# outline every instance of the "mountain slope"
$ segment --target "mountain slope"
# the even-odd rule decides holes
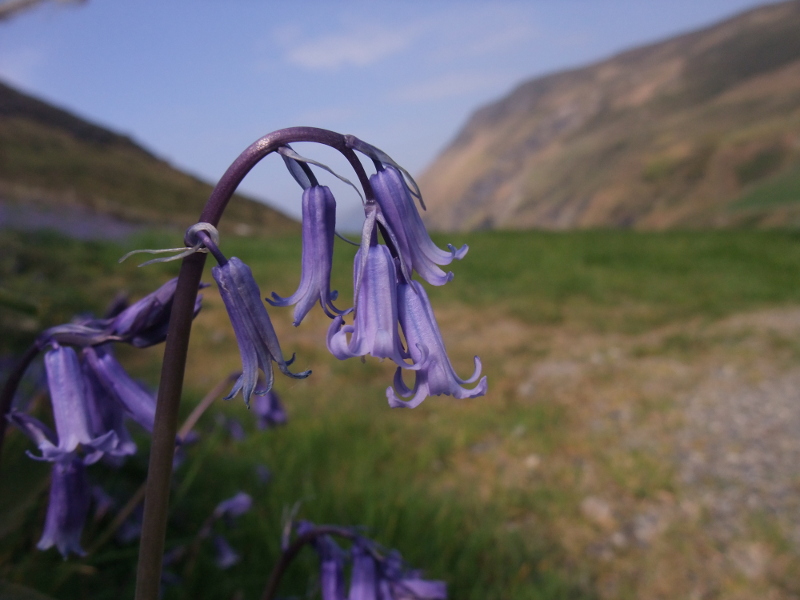
[[[425,220],[436,229],[619,227],[658,228],[678,227],[800,224],[800,0],[755,9],[712,27],[618,55],[597,64],[528,81],[503,99],[477,110],[454,140],[419,179],[430,210]]]
[[[0,83],[0,199],[6,203],[65,208],[76,207],[131,222],[186,227],[196,220],[212,189],[210,185],[172,167],[136,144],[131,139],[98,126]],[[230,205],[222,222],[223,228],[235,228],[239,231],[260,229],[273,232],[297,229],[297,223],[256,201],[238,195]]]

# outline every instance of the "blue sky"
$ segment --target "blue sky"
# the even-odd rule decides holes
[[[474,109],[502,96],[525,79],[599,60],[623,50],[697,28],[766,2],[755,0],[479,0],[329,1],[285,2],[265,0],[93,0],[81,5],[46,5],[0,24],[0,79],[127,135],[171,163],[213,183],[244,148],[263,134],[290,125],[311,125],[351,133],[385,150],[413,173],[420,173],[454,136]],[[294,215],[299,214],[299,189],[284,172],[276,157],[257,167],[244,181],[241,189]],[[333,184],[340,206],[340,219],[352,222],[358,201],[353,193]],[[299,150],[348,171],[333,155],[298,146]]]

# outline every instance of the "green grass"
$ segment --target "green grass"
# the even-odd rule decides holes
[[[440,302],[457,301],[484,309],[499,310],[529,323],[562,323],[572,321],[604,331],[635,332],[674,321],[697,317],[718,318],[733,312],[800,300],[800,288],[795,283],[800,263],[800,234],[786,231],[734,231],[649,233],[601,230],[565,233],[523,232],[491,232],[438,238],[470,243],[470,251],[462,264],[450,265],[456,273],[454,283],[430,294]]]
[[[184,585],[169,589],[164,598],[230,598],[241,589],[245,598],[256,598],[277,555],[282,514],[299,500],[301,517],[321,523],[362,525],[382,544],[400,550],[411,565],[421,567],[429,577],[446,579],[455,599],[593,598],[592,582],[581,568],[568,560],[559,540],[551,537],[546,521],[576,511],[573,491],[550,481],[526,480],[508,488],[482,490],[482,474],[504,468],[496,457],[548,456],[562,446],[570,425],[569,411],[544,399],[533,403],[514,393],[516,381],[502,370],[507,356],[483,355],[491,395],[477,402],[433,398],[414,411],[394,411],[387,408],[383,392],[393,372],[389,364],[334,361],[324,349],[324,318],[290,329],[291,310],[271,311],[287,351],[297,351],[301,368],[309,364],[316,372],[305,382],[276,381],[291,416],[288,426],[258,434],[240,400],[215,405],[198,426],[203,441],[188,449],[189,459],[176,473],[168,547],[189,542],[217,502],[242,489],[254,496],[255,506],[227,536],[244,560],[224,574],[213,567],[207,541],[194,561],[176,567]],[[716,319],[735,312],[800,302],[800,235],[790,232],[740,232],[647,233],[591,231],[567,233],[503,232],[448,235],[439,240],[471,244],[466,259],[451,266],[457,278],[446,287],[429,290],[436,311],[490,320],[508,318],[593,331],[632,332],[688,319]],[[88,309],[98,314],[121,287],[138,297],[177,272],[175,263],[138,269],[132,264],[116,265],[116,258],[133,247],[164,247],[176,244],[169,235],[154,233],[126,243],[79,243],[48,234],[4,234],[0,235],[0,297],[15,300],[2,305],[2,354],[20,350],[30,343],[37,330],[67,320],[71,313]],[[45,510],[47,467],[23,456],[28,444],[16,433],[4,450],[0,490],[0,580],[28,585],[62,600],[131,597],[136,547],[110,543],[84,560],[62,561],[55,552],[35,552]],[[239,359],[214,291],[207,289],[208,306],[198,318],[192,341],[184,413]],[[267,239],[225,238],[222,249],[250,264],[263,292],[291,293],[299,280],[300,245],[296,235]],[[619,485],[640,498],[669,487],[672,475],[641,452],[614,466]],[[146,461],[143,453],[117,473],[95,465],[89,473],[124,498],[143,478]],[[160,350],[120,352],[121,359],[134,375],[156,382]],[[316,563],[310,551],[289,571],[282,594],[303,597]],[[333,285],[342,291],[341,306],[348,305],[353,248],[338,244]],[[242,420],[251,435],[243,442],[233,442],[214,419],[219,412]],[[656,352],[687,352],[693,342],[677,336]],[[88,547],[109,521],[88,524],[83,541]],[[275,475],[267,485],[257,483],[255,465],[267,465]],[[537,357],[547,353],[535,340],[523,351]]]
[[[751,209],[770,208],[778,206],[796,204],[800,203],[800,169],[796,168],[778,175],[767,180],[744,193],[742,197],[732,205],[732,209]]]

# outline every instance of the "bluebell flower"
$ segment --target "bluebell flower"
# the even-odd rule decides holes
[[[467,244],[458,250],[453,246],[448,244],[448,251],[444,251],[434,244],[426,229],[403,177],[398,170],[391,166],[385,166],[369,179],[381,210],[399,245],[398,251],[406,268],[415,270],[424,280],[433,285],[443,285],[453,278],[452,272],[445,273],[438,265],[448,265],[454,259],[462,259],[468,250]]]
[[[312,523],[302,521],[296,524],[296,534],[300,537],[310,534],[310,542],[320,558],[320,584],[323,600],[401,600],[443,600],[447,598],[445,582],[422,579],[421,571],[407,568],[398,551],[385,552],[377,543],[362,536],[353,528],[325,528],[325,534]],[[344,592],[344,566],[348,558],[352,560],[351,580],[348,596]],[[334,534],[353,540],[349,554],[344,552],[332,538]]]
[[[106,387],[100,380],[85,358],[87,354],[95,354],[94,350],[90,348],[82,352],[84,359],[81,366],[85,381],[85,387],[90,429],[94,436],[99,436],[109,431],[113,431],[116,436],[116,444],[107,450],[107,455],[118,458],[135,454],[137,449],[136,445],[126,427],[123,406],[120,401],[110,395]]]
[[[256,396],[253,403],[253,407],[257,420],[257,427],[261,430],[277,425],[281,425],[287,423],[287,415],[278,395],[273,389],[265,394]]]
[[[309,376],[310,370],[295,374],[289,371],[288,366],[292,361],[284,361],[278,340],[266,309],[261,300],[261,294],[249,267],[235,256],[226,262],[212,269],[212,274],[219,287],[220,293],[233,327],[241,355],[243,370],[226,399],[233,398],[241,389],[245,402],[248,406],[253,393],[262,394],[270,390],[273,383],[273,373],[272,362],[275,361],[282,373],[295,378],[303,378]],[[259,368],[264,373],[265,386],[257,391],[258,375]]]
[[[165,340],[175,292],[177,285],[177,277],[167,282],[153,292],[123,310],[112,319],[110,325],[110,331],[115,335],[134,346],[138,348],[145,348],[159,343]],[[198,295],[195,302],[194,317],[198,314],[201,308],[202,296]],[[200,284],[201,289],[207,284]]]
[[[68,323],[52,327],[44,331],[36,340],[40,349],[52,342],[77,346],[92,346],[114,341],[119,342],[126,342],[136,347],[143,348],[162,342],[166,337],[170,313],[178,279],[172,279],[153,292],[126,308],[121,308],[118,300],[112,311],[112,316],[105,318],[79,317]],[[198,295],[195,304],[195,317],[201,308],[202,296]],[[200,284],[201,289],[207,284]]]
[[[106,392],[101,402],[111,403],[115,402],[122,406],[126,413],[149,432],[152,432],[155,416],[156,401],[154,395],[148,391],[140,384],[131,378],[115,358],[109,345],[102,345],[83,348],[82,355],[84,359],[85,368],[99,384],[96,388],[99,393]]]
[[[316,539],[315,546],[320,558],[320,584],[322,600],[344,600],[344,576],[345,554],[333,540],[326,536]]]
[[[252,497],[248,494],[244,492],[238,492],[236,495],[221,502],[214,508],[213,515],[215,519],[224,518],[231,519],[243,515],[251,509],[253,502]]]
[[[402,401],[391,387],[387,388],[387,397],[391,407],[416,407],[429,395],[451,395],[459,399],[483,396],[487,390],[487,380],[485,375],[474,389],[465,389],[461,385],[473,383],[480,377],[481,365],[479,358],[475,356],[475,371],[469,379],[461,379],[456,375],[445,350],[444,343],[426,293],[422,285],[415,281],[399,284],[397,290],[399,319],[416,371],[413,389],[409,389],[403,382],[401,368],[397,369],[393,383],[401,396],[412,399]]]
[[[364,540],[359,537],[354,543],[351,549],[353,564],[349,591],[348,600],[378,600],[378,569],[377,562]]]
[[[401,341],[398,328],[397,285],[397,277],[394,259],[386,246],[375,244],[369,246],[367,258],[362,269],[362,248],[356,253],[354,272],[354,287],[357,291],[354,325],[344,325],[343,316],[337,316],[329,328],[327,336],[327,347],[332,354],[340,360],[369,354],[377,358],[390,358],[398,364],[412,368],[403,361],[409,356]],[[352,334],[348,341],[347,334]]]
[[[45,440],[39,444],[45,460],[59,460],[64,456],[75,452],[80,444],[101,452],[109,451],[117,445],[118,440],[114,431],[108,431],[100,435],[93,435],[88,410],[86,386],[76,352],[71,348],[56,345],[54,349],[47,352],[44,359],[58,441],[58,446],[54,447]]]
[[[302,201],[302,256],[301,279],[298,289],[289,297],[283,298],[272,292],[272,299],[266,298],[267,302],[274,306],[284,306],[295,305],[294,314],[294,325],[297,327],[317,301],[330,319],[343,312],[332,305],[338,294],[330,291],[330,279],[335,231],[335,220],[336,204],[333,196],[327,186],[313,186],[304,190]]]
[[[73,454],[54,463],[52,473],[49,501],[43,534],[37,545],[38,550],[46,550],[54,545],[65,558],[71,552],[81,556],[86,555],[80,544],[80,538],[90,506],[90,490],[86,476],[84,462]]]
[[[320,535],[314,537],[311,543],[320,560],[320,588],[322,600],[346,600],[345,592],[344,569],[348,554],[328,535]],[[315,530],[314,524],[307,521],[302,521],[296,524],[296,532],[299,537]]]
[[[270,469],[266,466],[262,464],[257,464],[254,468],[258,480],[261,484],[265,484],[269,483],[272,478],[272,473]]]
[[[241,559],[240,555],[233,549],[223,536],[219,535],[215,535],[213,538],[213,543],[215,551],[215,563],[218,568],[222,570],[225,570],[237,564]]]
[[[223,417],[228,433],[234,441],[242,441],[246,439],[246,433],[242,424],[239,420],[234,417],[225,418]]]
[[[446,600],[447,596],[446,583],[442,581],[423,579],[420,570],[410,570],[406,568],[399,553],[393,550],[384,559],[379,562],[379,600]]]

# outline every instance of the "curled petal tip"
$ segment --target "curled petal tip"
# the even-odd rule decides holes
[[[454,245],[450,244],[446,244],[451,253],[454,259],[459,260],[463,259],[463,258],[467,253],[469,249],[468,245],[464,244],[460,249],[456,249]]]

